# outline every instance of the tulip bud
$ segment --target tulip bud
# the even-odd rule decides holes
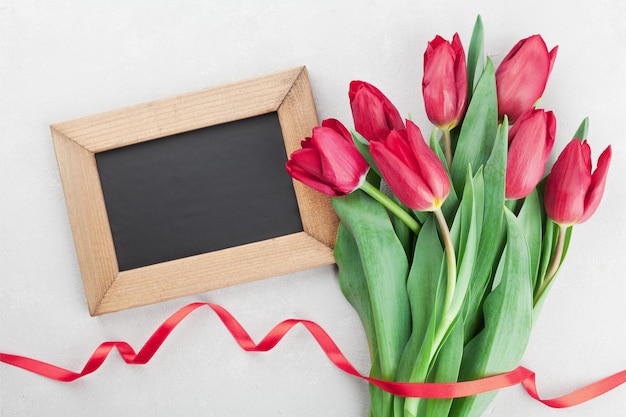
[[[344,196],[356,190],[363,182],[369,166],[354,144],[350,132],[338,121],[334,119],[327,119],[322,122],[322,126],[313,129],[312,136],[302,141],[302,148],[292,153],[291,158],[286,164],[286,168],[289,174],[295,179],[316,190],[332,197]]]
[[[557,54],[558,47],[553,48],[549,53],[544,41],[540,35],[535,35],[519,41],[505,57],[496,70],[496,81],[499,117],[501,121],[506,114],[510,123],[514,123],[521,115],[532,107],[542,95],[544,91]]]
[[[427,116],[434,125],[443,130],[449,130],[455,127],[463,116],[467,102],[467,75],[465,53],[458,34],[455,34],[451,43],[439,36],[430,41],[424,54],[424,72],[422,84],[422,89]]]
[[[412,121],[407,121],[407,128],[402,130],[393,130],[382,141],[374,141],[370,143],[370,152],[382,175],[395,195],[407,206],[417,211],[433,211],[439,208],[447,197],[450,190],[450,182],[445,168],[435,153],[429,148],[424,139],[419,128]]]
[[[526,197],[537,185],[544,175],[546,163],[552,150],[555,138],[556,128],[556,121],[553,112],[540,109],[532,109],[522,115],[509,131],[509,147],[506,172],[506,199],[518,199]]]
[[[554,222],[562,226],[569,226],[583,222],[590,218],[599,206],[604,190],[612,153],[611,146],[607,147],[599,157],[596,169],[592,175],[591,150],[586,140],[573,139],[565,148],[557,159],[547,180],[544,198],[546,213]]]
[[[386,137],[391,130],[398,129],[404,129],[403,120],[395,106],[391,102],[379,89],[368,83],[361,81],[352,81],[350,84],[349,97],[355,128],[366,140],[371,141],[381,140]]]

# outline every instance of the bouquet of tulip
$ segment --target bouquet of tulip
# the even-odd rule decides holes
[[[484,55],[482,21],[477,18],[467,55],[456,33],[450,43],[438,35],[429,43],[424,54],[423,95],[427,117],[435,127],[427,143],[416,123],[402,118],[394,105],[379,89],[363,81],[353,81],[348,92],[355,126],[351,132],[337,119],[324,120],[291,156],[286,168],[292,177],[329,196],[340,221],[335,248],[341,290],[360,316],[371,351],[371,377],[393,381],[424,382],[451,382],[472,380],[513,370],[524,353],[534,321],[566,255],[573,226],[588,219],[597,208],[603,195],[611,154],[610,146],[600,156],[592,173],[591,150],[586,140],[588,123],[585,119],[546,177],[545,170],[555,139],[556,123],[554,113],[538,107],[556,56],[557,47],[549,51],[540,35],[520,40],[497,67]],[[455,399],[402,398],[370,385],[370,416],[480,416],[496,392]]]

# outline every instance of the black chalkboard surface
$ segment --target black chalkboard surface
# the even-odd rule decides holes
[[[96,160],[120,271],[127,270],[277,237],[303,230],[292,182],[284,167],[287,157],[277,112],[266,114],[186,132],[96,154]]]

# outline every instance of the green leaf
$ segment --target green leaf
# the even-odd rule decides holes
[[[468,101],[470,100],[477,85],[485,66],[484,59],[484,34],[483,23],[480,15],[478,15],[474,26],[470,43],[468,50],[467,61],[468,91]]]
[[[338,277],[340,288],[344,296],[356,311],[359,316],[363,326],[370,349],[370,355],[373,361],[377,350],[377,346],[373,314],[366,279],[357,245],[353,237],[342,222],[338,229],[336,241],[334,249],[334,257],[339,270]]]
[[[589,119],[588,117],[583,120],[573,137],[582,140],[586,139],[587,137],[589,125]]]
[[[407,289],[411,308],[412,320],[412,328],[411,335],[403,352],[396,378],[397,382],[410,380],[411,372],[417,361],[419,353],[425,343],[432,341],[432,335],[435,326],[431,326],[431,336],[427,337],[427,330],[436,310],[440,310],[443,303],[443,293],[445,289],[445,264],[443,250],[437,230],[436,221],[432,212],[423,225],[416,241],[412,264],[407,282]],[[404,404],[404,399],[400,397],[395,398],[396,415],[401,415]]]
[[[477,220],[482,223],[482,230],[478,247],[478,253],[472,274],[472,278],[466,297],[464,308],[465,340],[467,341],[474,337],[481,327],[483,320],[481,306],[490,287],[494,271],[494,263],[499,256],[503,248],[505,235],[503,226],[505,191],[506,165],[508,149],[508,125],[506,117],[497,133],[496,140],[490,156],[483,170],[484,186],[484,206],[483,217]]]
[[[459,209],[450,230],[451,237],[454,245],[457,265],[456,284],[451,303],[445,316],[439,318],[440,321],[446,321],[450,324],[441,342],[447,338],[448,334],[461,312],[473,274],[473,265],[475,264],[478,247],[478,243],[481,233],[481,225],[477,220],[483,212],[484,187],[482,173],[482,169],[478,171],[474,178],[471,177],[471,167],[468,167],[468,178],[465,184],[465,188]],[[442,312],[440,308],[436,312],[440,317]],[[443,270],[447,273],[447,268]]]
[[[446,341],[442,347],[432,372],[428,379],[429,382],[453,382],[457,381],[463,353],[463,322],[461,316],[452,329]],[[432,417],[447,416],[453,401],[452,399],[427,399],[421,403],[418,412],[418,417]]]
[[[448,337],[440,350],[435,363],[427,378],[427,382],[453,382],[457,381],[459,371],[463,353],[463,327],[462,318],[460,317],[453,326]],[[447,416],[452,403],[452,399],[432,399],[410,398],[405,399],[400,397],[396,397],[394,416],[403,416],[432,417]],[[413,404],[418,410],[403,410],[402,406],[405,400]]]
[[[377,349],[375,358],[378,358],[373,369],[383,379],[392,380],[396,373],[401,354],[410,334],[410,311],[406,289],[406,283],[408,272],[408,263],[405,251],[395,232],[388,214],[384,207],[360,190],[345,197],[332,199],[333,206],[341,221],[354,239],[367,287],[371,308],[371,316]],[[393,405],[393,396],[386,392],[375,390],[372,399],[372,414],[384,416],[391,412]],[[351,251],[356,250],[353,245]]]
[[[538,277],[539,269],[539,264],[541,260],[542,246],[542,209],[537,191],[533,190],[525,199],[518,216],[526,238],[529,248],[531,272],[531,280],[530,282],[531,288],[535,288]]]
[[[552,258],[553,253],[555,248],[558,231],[558,226],[548,218],[545,218],[545,225],[542,238],[542,249],[537,277],[537,281],[534,288],[540,286],[544,278]]]
[[[462,306],[465,301],[470,284],[473,280],[473,272],[479,245],[478,245],[482,231],[482,222],[479,220],[483,218],[484,204],[484,188],[483,169],[479,169],[473,179],[471,176],[471,168],[468,168],[468,177],[463,194],[459,211],[460,215],[460,221],[455,220],[451,230],[452,238],[455,243],[455,248],[457,255],[457,282],[454,296],[450,310],[456,313],[461,312]],[[457,233],[457,225],[461,227]]]
[[[451,170],[453,187],[458,191],[463,190],[468,164],[477,169],[484,165],[489,157],[494,144],[498,125],[498,119],[497,100],[494,68],[491,60],[487,59],[487,63],[474,92],[463,121],[454,155]]]
[[[571,237],[573,230],[573,226],[569,226],[566,232],[565,242],[563,252],[560,263],[561,266],[563,263],[568,252],[569,246],[571,241]]]
[[[432,311],[429,317],[428,324],[423,339],[411,336],[409,342],[412,353],[416,352],[415,358],[413,362],[402,363],[402,366],[406,366],[409,373],[407,377],[398,378],[397,380],[417,382],[425,382],[435,362],[441,346],[445,343],[445,339],[441,341],[441,344],[436,344],[435,339],[435,334],[441,319],[446,287],[446,281],[447,269],[444,262],[438,282],[437,289],[431,296],[436,300]],[[402,398],[396,397],[394,405],[395,407],[395,415],[403,415],[406,417],[416,417],[420,406],[424,400],[420,398]],[[404,376],[405,370],[399,368]]]
[[[356,242],[344,224],[340,222],[334,250],[334,256],[339,270],[338,277],[340,287],[347,301],[353,306],[360,318],[364,329],[370,350],[371,366],[370,376],[374,378],[381,378],[373,314],[365,275]],[[383,407],[383,393],[381,389],[370,383],[370,397],[371,401],[370,408],[377,411]]]
[[[358,190],[348,196],[332,199],[333,206],[339,217],[354,238],[361,262],[369,294],[380,361],[382,378],[394,378],[400,356],[410,334],[410,312],[406,286],[408,271],[408,261],[404,250],[395,233],[387,212],[381,205],[361,191]]]
[[[460,380],[472,380],[509,371],[518,365],[527,345],[532,325],[532,291],[530,287],[530,255],[522,227],[515,215],[507,209],[505,215],[507,226],[507,240],[504,254],[500,261],[494,282],[494,289],[487,297],[484,304],[485,328],[466,345],[461,367]],[[498,392],[495,391],[475,396],[455,399],[450,414],[456,417],[479,417]]]
[[[351,132],[353,141],[361,154],[368,163],[371,169],[368,172],[366,180],[371,184],[380,189],[382,176],[373,159],[369,150],[369,142],[361,135],[354,130]],[[395,230],[408,256],[412,254],[414,236],[412,231],[408,228],[404,222],[393,215],[392,222]],[[388,190],[388,193],[395,202],[407,211],[409,211],[400,200],[395,196],[391,190]]]
[[[412,325],[411,336],[404,350],[397,376],[397,380],[408,380],[412,366],[415,362],[420,349],[424,340],[429,322],[437,301],[437,289],[442,271],[442,266],[445,265],[442,245],[438,235],[435,218],[431,215],[423,225],[416,242],[413,260],[407,282],[407,290],[411,309]]]
[[[415,237],[414,232],[406,224],[403,220],[396,216],[392,214],[391,218],[394,229],[398,238],[402,245],[405,250],[406,256],[410,263],[413,255],[413,248]],[[391,190],[389,190],[392,200],[408,213],[408,212],[412,211],[395,196]]]
[[[436,300],[433,295],[437,293],[437,287],[442,268],[444,253],[440,242],[434,217],[431,215],[423,226],[417,240],[411,268],[407,283],[407,289],[411,308],[412,324],[412,335],[416,336],[419,340],[423,340],[430,315],[434,308]]]
[[[462,318],[460,317],[452,327],[447,338],[439,350],[435,363],[426,379],[429,382],[453,382],[457,380],[463,353],[463,327]],[[452,403],[452,399],[428,399],[410,398],[409,401],[414,403],[418,408],[416,416],[422,417],[427,416],[431,417],[444,416],[448,416],[448,411]],[[395,397],[396,402],[395,415],[400,416],[402,415],[411,416],[413,411],[404,412],[402,408],[405,398]],[[432,332],[429,332],[425,337],[425,343],[432,339]],[[430,330],[435,328],[431,325]]]
[[[370,172],[375,173],[379,180],[382,176],[371,155],[369,148],[369,142],[360,134],[356,131],[352,129],[351,133],[353,141],[355,145],[363,157],[367,162],[371,168]]]
[[[392,402],[395,397],[392,397],[391,394],[372,384],[369,384],[370,400],[370,408],[369,413],[371,417],[383,417],[389,415],[388,411],[393,404]],[[370,371],[370,377],[377,379],[382,379],[380,368],[380,363],[378,359],[378,355],[376,355],[372,363]]]
[[[459,200],[454,187],[451,187],[450,192],[443,204],[441,209],[445,217],[450,224],[453,220],[459,205]],[[437,133],[438,129],[434,129],[430,139],[430,147],[437,155],[447,172],[450,178],[449,168],[446,163],[444,152],[437,137]],[[429,213],[424,213],[416,212],[416,216],[422,220],[421,223],[425,222],[425,217],[429,215]]]

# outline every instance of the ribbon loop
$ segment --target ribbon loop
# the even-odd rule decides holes
[[[257,345],[239,322],[224,308],[215,304],[199,302],[189,304],[175,312],[158,327],[137,354],[127,342],[113,341],[105,342],[98,346],[79,373],[34,359],[12,354],[0,353],[0,361],[57,381],[70,382],[94,372],[102,365],[112,350],[116,349],[127,364],[138,365],[147,364],[177,325],[196,309],[206,306],[213,310],[240,346],[245,351],[264,352],[273,349],[294,326],[301,324],[306,328],[332,363],[342,371],[373,384],[394,395],[408,397],[437,398],[456,398],[470,396],[521,384],[532,398],[552,408],[568,408],[592,400],[621,385],[626,383],[626,369],[568,394],[552,399],[542,399],[538,394],[536,384],[536,374],[527,368],[520,366],[509,372],[476,380],[450,383],[415,383],[386,381],[368,377],[360,373],[348,360],[325,330],[315,322],[298,319],[288,319],[277,324]]]

